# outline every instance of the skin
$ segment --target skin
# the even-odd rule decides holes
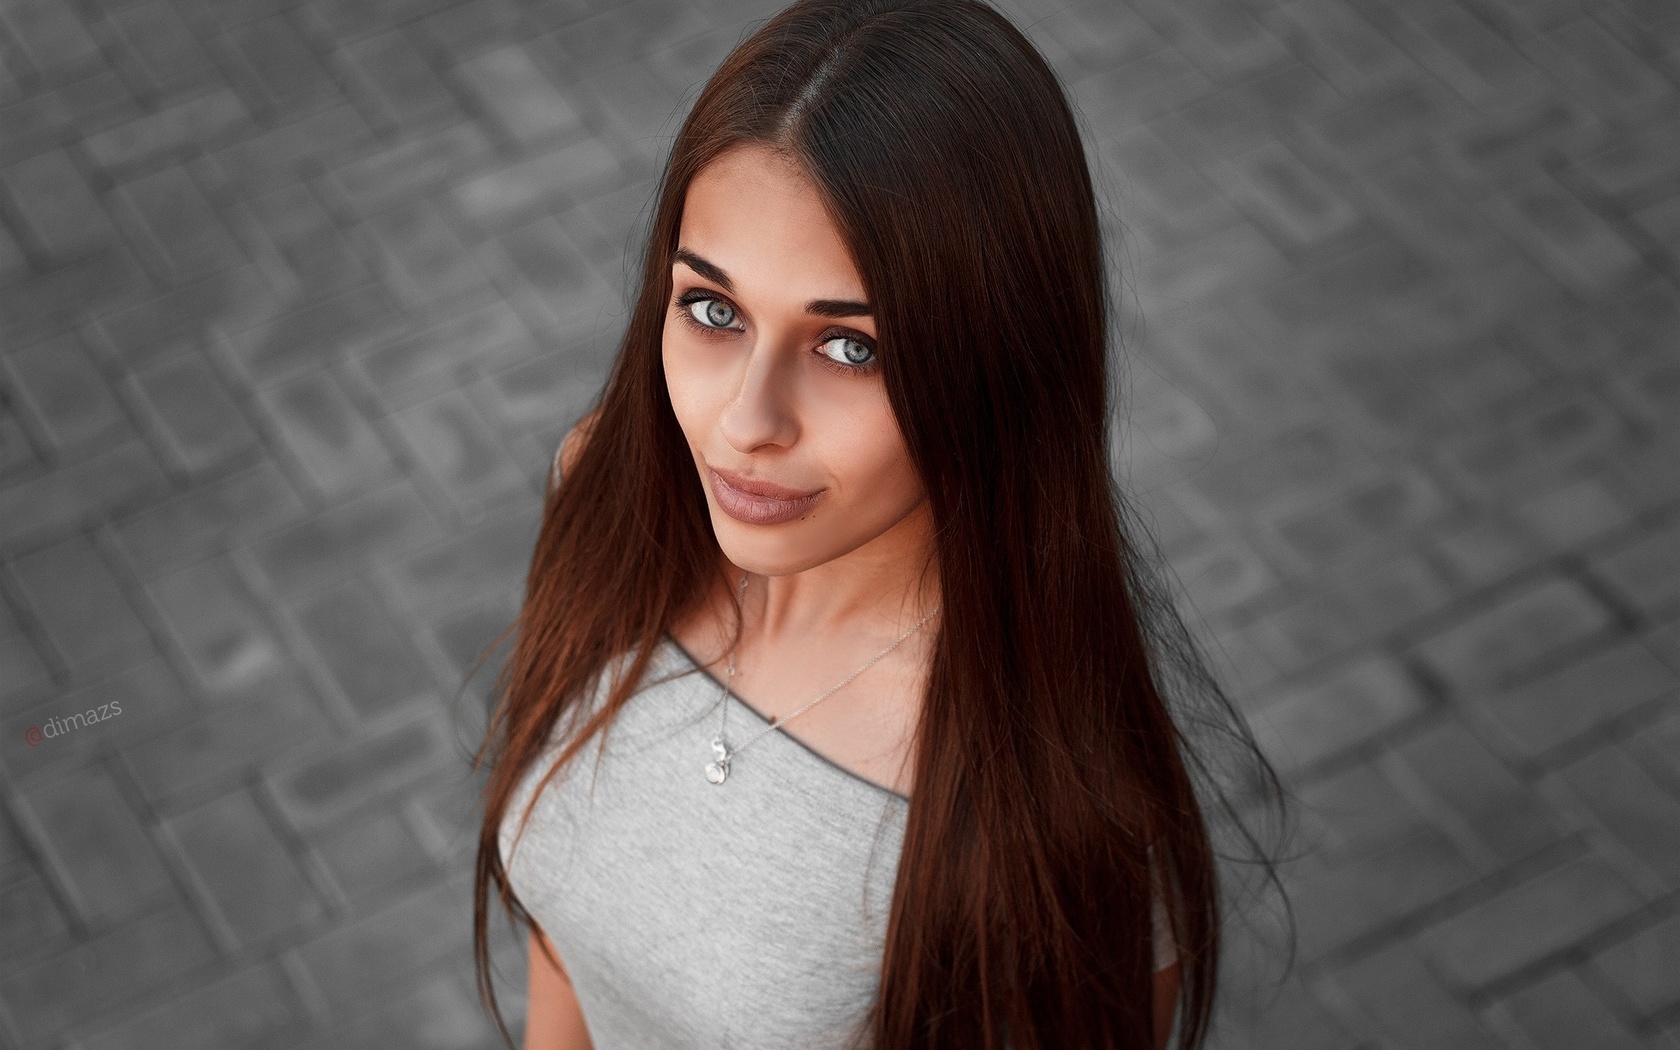
[[[767,717],[789,715],[863,664],[933,609],[939,599],[937,565],[930,563],[934,522],[886,394],[878,363],[877,331],[851,254],[815,188],[785,158],[754,144],[718,157],[688,188],[672,277],[672,297],[707,299],[668,307],[661,357],[671,401],[705,491],[726,579],[672,635],[699,662],[723,679],[732,622],[728,598],[744,570],[749,576],[733,686],[734,693]],[[782,730],[861,778],[909,796],[914,779],[911,745],[938,622],[937,615],[891,653]],[[533,934],[527,1050],[556,1050],[589,1046],[571,986]],[[744,524],[721,510],[707,465],[825,496],[796,520],[773,525]],[[1156,976],[1156,1015],[1170,1023],[1178,978],[1176,965]],[[855,317],[808,309],[818,299],[863,304]],[[562,472],[589,430],[585,419],[562,447]]]

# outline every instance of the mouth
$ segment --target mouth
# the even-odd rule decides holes
[[[764,525],[780,524],[802,516],[824,496],[828,490],[802,491],[707,466],[712,492],[719,507],[732,518],[747,524]]]

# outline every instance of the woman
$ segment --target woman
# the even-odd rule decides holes
[[[1150,599],[1109,468],[1108,290],[1094,192],[1076,125],[1053,71],[1005,17],[972,0],[800,0],[739,45],[705,87],[675,140],[652,220],[639,294],[599,407],[567,438],[557,459],[501,695],[480,759],[491,764],[474,889],[480,989],[507,1039],[489,980],[486,929],[490,883],[531,939],[526,1048],[789,1047],[1164,1047],[1175,1020],[1183,1048],[1205,1038],[1219,946],[1215,872],[1191,755],[1168,710],[1168,682],[1206,682],[1170,606]]]

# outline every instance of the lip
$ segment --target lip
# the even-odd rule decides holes
[[[712,479],[712,492],[720,508],[732,518],[747,524],[766,525],[779,524],[800,517],[826,494],[826,489],[805,492],[708,466]]]

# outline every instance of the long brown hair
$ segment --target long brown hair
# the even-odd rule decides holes
[[[877,1050],[1153,1046],[1150,848],[1181,959],[1179,1046],[1198,1047],[1207,1035],[1218,962],[1220,911],[1205,795],[1185,724],[1170,709],[1182,691],[1218,695],[1173,609],[1153,585],[1109,457],[1113,379],[1109,365],[1110,297],[1097,203],[1077,124],[1057,77],[1028,39],[1001,14],[975,0],[801,0],[770,19],[731,53],[703,89],[676,137],[656,198],[637,297],[588,442],[562,484],[550,486],[497,706],[478,760],[491,762],[474,884],[475,949],[481,994],[507,1039],[488,973],[488,886],[523,924],[535,925],[508,885],[497,836],[512,795],[565,713],[578,710],[610,663],[616,668],[601,710],[569,731],[553,776],[634,694],[661,636],[712,591],[722,564],[700,483],[666,393],[660,351],[683,203],[691,179],[716,157],[745,143],[771,147],[797,163],[823,194],[873,303],[886,391],[931,506],[943,612],[914,746],[916,771],[875,1003],[858,1034]]]

